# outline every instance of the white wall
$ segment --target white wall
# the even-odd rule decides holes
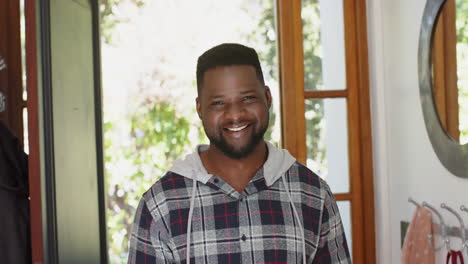
[[[440,203],[444,202],[457,209],[462,204],[468,205],[468,179],[457,178],[444,168],[437,158],[427,135],[420,104],[417,65],[417,54],[420,22],[426,0],[367,0],[370,81],[373,133],[376,221],[378,263],[400,263],[401,252],[400,247],[400,221],[410,221],[414,207],[406,201],[409,196],[420,202],[426,201],[440,208]],[[452,225],[459,224],[453,216],[444,211],[445,220]],[[437,254],[437,263],[444,263],[445,251]],[[464,220],[468,223],[468,214],[464,213]],[[454,244],[458,246],[460,240],[454,240]]]

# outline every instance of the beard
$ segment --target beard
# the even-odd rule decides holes
[[[224,130],[219,127],[217,135],[211,135],[205,132],[211,144],[220,150],[227,156],[233,159],[239,160],[246,157],[251,154],[260,142],[261,142],[268,127],[269,120],[267,118],[267,122],[256,129],[255,126],[258,123],[250,123],[250,126],[254,127],[252,132],[246,144],[242,146],[234,145],[229,143],[226,139],[222,132]]]

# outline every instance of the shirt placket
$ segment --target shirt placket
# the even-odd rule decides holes
[[[234,199],[237,203],[237,221],[236,226],[231,226],[229,232],[233,242],[229,245],[231,252],[240,252],[240,263],[254,263],[256,257],[252,254],[256,254],[253,244],[252,238],[254,234],[252,233],[253,231],[252,225],[258,224],[258,219],[251,219],[251,209],[249,206],[249,199],[258,199],[258,192],[267,189],[263,175],[263,169],[260,169],[248,184],[243,192],[239,193],[231,186],[218,176],[215,176],[209,181],[218,187],[226,196],[226,200],[232,201]],[[232,239],[236,237],[238,239]]]
[[[226,219],[231,219],[234,221],[227,221],[227,227],[222,237],[217,237],[217,241],[228,241],[223,245],[229,256],[227,262],[221,264],[234,263],[245,263],[242,259],[242,249],[241,245],[242,241],[242,235],[239,235],[240,231],[239,226],[243,224],[240,223],[239,214],[240,210],[239,206],[227,206],[230,208],[226,208],[226,212],[230,215]],[[212,183],[217,186],[219,190],[223,192],[225,196],[224,201],[225,204],[232,204],[233,201],[238,202],[241,196],[241,195],[236,191],[227,183],[220,177],[214,176]],[[233,219],[231,215],[234,215],[235,219]]]
[[[248,203],[248,197],[242,194],[238,200],[238,209],[239,215],[238,213],[239,229],[239,239],[242,261],[242,263],[253,263],[252,254],[253,250],[252,245],[252,233],[251,224],[249,220],[249,216]]]

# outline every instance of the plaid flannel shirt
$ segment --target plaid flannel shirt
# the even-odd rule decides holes
[[[301,232],[285,188],[288,188],[304,229],[307,263],[351,263],[350,256],[336,202],[327,184],[320,178],[306,167],[296,161],[285,174],[287,185],[285,187],[281,178],[268,187],[263,174],[263,168],[259,170],[241,194],[219,177],[213,175],[206,185],[198,182],[196,192],[192,221],[190,263],[302,263],[303,254]],[[128,264],[173,263],[186,263],[186,253],[187,225],[193,181],[170,171],[144,194],[136,213],[133,231],[131,237]]]

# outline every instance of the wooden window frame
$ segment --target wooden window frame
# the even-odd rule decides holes
[[[457,67],[456,46],[457,42],[456,29],[456,11],[455,0],[450,0],[445,3],[442,11],[439,16],[437,21],[433,38],[433,49],[432,58],[433,62],[434,96],[440,121],[442,125],[448,133],[455,141],[459,142],[459,110],[458,97],[457,74]]]
[[[280,84],[282,123],[282,138],[283,146],[301,162],[305,164],[307,156],[306,147],[305,99],[312,98],[347,98],[348,125],[350,192],[335,194],[337,201],[351,201],[352,237],[352,254],[354,263],[375,263],[376,259],[375,240],[375,223],[373,181],[373,166],[368,68],[366,6],[366,0],[343,0],[345,37],[346,71],[347,89],[342,91],[304,91],[303,39],[301,11],[302,0],[277,0],[277,8]]]

